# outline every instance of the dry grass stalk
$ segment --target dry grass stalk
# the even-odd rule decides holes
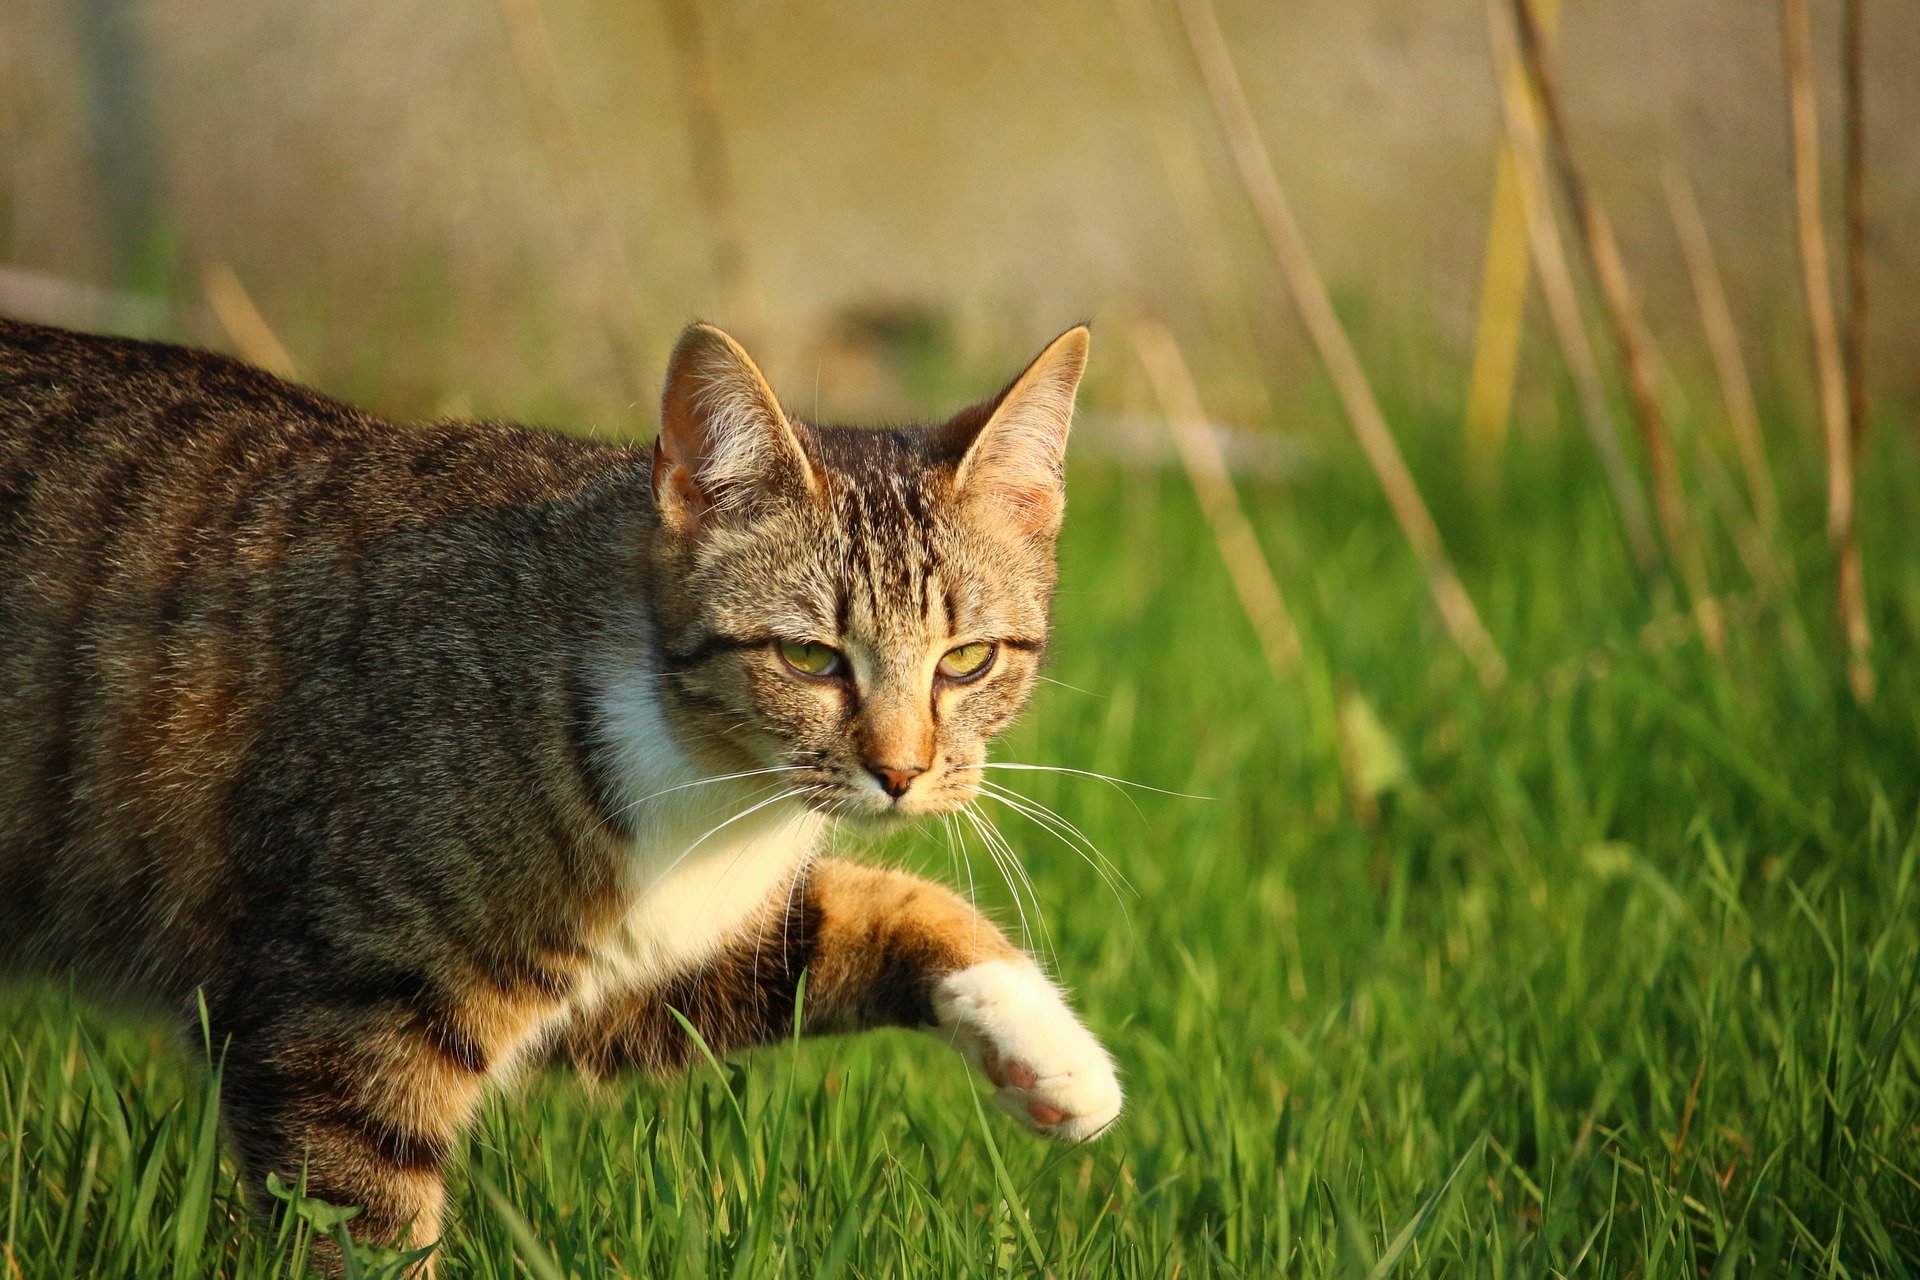
[[[1727,297],[1707,229],[1689,181],[1678,169],[1668,168],[1664,185],[1720,386],[1750,502],[1763,534],[1771,541],[1778,529],[1778,495],[1766,456],[1765,443],[1738,328]]]
[[[1848,318],[1844,339],[1851,444],[1857,458],[1865,438],[1868,416],[1867,364],[1868,360],[1870,283],[1867,237],[1867,204],[1868,200],[1864,87],[1864,0],[1845,0],[1843,26],[1844,196],[1848,289]]]
[[[1279,272],[1341,400],[1350,423],[1404,533],[1420,561],[1444,624],[1489,689],[1504,681],[1505,663],[1451,562],[1437,528],[1381,412],[1349,338],[1336,313],[1279,181],[1221,32],[1210,0],[1178,0],[1180,14],[1217,122],[1227,140],[1242,186],[1273,252]]]
[[[1673,1146],[1670,1170],[1676,1170],[1692,1126],[1701,1089],[1709,1058],[1703,1053],[1686,1097],[1678,1130]]]
[[[1811,26],[1807,0],[1782,0],[1782,42],[1787,86],[1800,253],[1818,379],[1821,416],[1828,472],[1828,538],[1836,569],[1836,607],[1847,643],[1849,683],[1856,699],[1864,704],[1873,696],[1874,676],[1870,663],[1871,633],[1865,606],[1863,572],[1855,522],[1855,487],[1844,371],[1833,302],[1821,205],[1817,109],[1811,66]]]
[[[637,282],[618,226],[583,141],[577,120],[566,99],[561,73],[538,0],[497,0],[515,68],[533,111],[536,128],[577,235],[591,242],[598,264],[582,259],[575,272],[582,295],[599,314],[607,347],[610,381],[630,398],[650,399],[653,389],[645,382],[644,327],[635,302]]]
[[[1238,268],[1227,223],[1201,148],[1191,133],[1177,123],[1180,83],[1176,64],[1157,26],[1153,0],[1118,0],[1116,7],[1132,67],[1144,100],[1152,106],[1149,127],[1194,264],[1216,342],[1229,333],[1245,348],[1249,368],[1259,369],[1264,361],[1259,329],[1248,295],[1245,273]],[[1262,409],[1272,411],[1271,391],[1265,378],[1256,378]]]
[[[1465,416],[1467,448],[1478,472],[1488,476],[1495,472],[1508,434],[1524,317],[1528,267],[1528,237],[1516,163],[1510,146],[1502,146],[1497,158]]]
[[[1141,319],[1133,324],[1131,334],[1135,352],[1167,420],[1178,453],[1242,605],[1258,637],[1265,658],[1276,679],[1288,676],[1298,665],[1301,649],[1300,637],[1276,579],[1235,490],[1221,447],[1211,428],[1192,376],[1171,332],[1157,320]]]
[[[241,356],[249,362],[282,378],[297,380],[301,375],[296,361],[274,332],[234,271],[224,264],[215,264],[204,272],[202,280],[203,291],[220,325]]]
[[[1524,0],[1513,0],[1510,10],[1521,58],[1542,108],[1563,188],[1585,246],[1613,332],[1627,380],[1629,397],[1649,465],[1657,517],[1672,561],[1695,607],[1705,609],[1703,636],[1711,652],[1722,653],[1725,639],[1711,611],[1712,593],[1704,556],[1692,526],[1665,416],[1660,403],[1644,324],[1611,223],[1579,167],[1568,122],[1538,26]]]
[[[1509,139],[1498,147],[1466,411],[1466,433],[1470,455],[1484,473],[1492,471],[1503,448],[1510,420],[1524,318],[1529,266],[1529,231],[1520,162]],[[1523,71],[1510,58],[1500,68],[1503,89],[1525,92]],[[1558,0],[1533,0],[1549,32],[1557,15]]]
[[[733,332],[747,342],[765,333],[764,301],[754,285],[719,100],[718,87],[696,0],[662,0],[674,52],[688,136],[688,153],[696,194],[709,237],[713,269],[721,304]]]
[[[1550,324],[1572,380],[1585,429],[1608,478],[1630,553],[1643,573],[1657,565],[1659,554],[1641,485],[1626,456],[1607,396],[1600,367],[1587,333],[1572,272],[1551,205],[1549,176],[1537,118],[1535,97],[1525,83],[1510,78],[1502,82],[1501,104],[1510,148],[1517,161],[1517,187]],[[1491,36],[1496,65],[1518,65],[1518,52],[1499,0],[1488,0]]]

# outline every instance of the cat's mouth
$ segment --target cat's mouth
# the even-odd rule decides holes
[[[789,795],[820,814],[875,830],[891,830],[917,819],[947,815],[961,811],[982,793],[977,764],[941,753],[924,769],[889,769],[817,749],[788,749],[781,753],[782,763],[764,766],[769,773],[782,774]]]
[[[889,787],[885,781],[869,777],[840,777],[817,789],[810,802],[817,811],[873,829],[892,830],[916,819],[941,816],[959,811],[976,796],[978,789],[948,770],[939,776],[921,775],[903,787]]]

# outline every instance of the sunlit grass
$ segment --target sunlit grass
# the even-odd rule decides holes
[[[1040,772],[995,775],[1080,826],[1132,886],[1114,891],[1089,861],[1014,812],[998,818],[1029,868],[1058,969],[1123,1066],[1130,1111],[1114,1134],[1086,1150],[1050,1149],[1000,1122],[947,1050],[906,1033],[780,1047],[667,1084],[627,1083],[592,1094],[567,1078],[539,1078],[491,1103],[457,1162],[443,1275],[732,1276],[1906,1275],[1920,1267],[1920,854],[1915,651],[1920,567],[1895,516],[1914,507],[1909,461],[1872,470],[1865,532],[1882,692],[1870,710],[1851,708],[1832,657],[1814,468],[1797,477],[1800,598],[1740,596],[1725,664],[1671,625],[1640,641],[1666,606],[1633,579],[1590,466],[1518,441],[1506,493],[1477,500],[1447,465],[1418,468],[1514,677],[1485,694],[1434,623],[1423,586],[1365,473],[1337,462],[1297,487],[1246,495],[1306,640],[1301,675],[1274,685],[1180,479],[1088,470],[1076,473],[1051,683],[1002,758],[1089,769],[1211,799],[1188,799]],[[288,1270],[299,1232],[265,1233],[242,1215],[230,1165],[216,1156],[202,1049],[41,996],[0,1013],[0,1276],[253,1276]],[[1356,822],[1341,766],[1341,723],[1377,794],[1378,825]],[[936,827],[878,852],[953,878]],[[1019,919],[1006,885],[975,844],[972,879],[1003,921]],[[1736,561],[1722,555],[1722,588],[1742,589]],[[1362,706],[1379,732],[1352,742]]]

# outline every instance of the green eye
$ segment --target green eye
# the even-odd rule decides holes
[[[952,679],[962,680],[974,678],[984,673],[991,664],[996,652],[996,646],[989,642],[982,641],[956,647],[945,654],[938,665],[940,673]]]
[[[842,656],[836,649],[822,644],[798,642],[784,642],[779,646],[782,658],[794,671],[811,676],[829,676],[838,674],[843,666]]]

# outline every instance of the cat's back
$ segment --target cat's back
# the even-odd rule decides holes
[[[345,406],[222,356],[164,343],[91,335],[0,318],[0,540],[21,535],[30,517],[43,523],[58,516],[78,516],[76,499],[126,500],[145,476],[162,476],[209,434],[248,435],[258,444],[273,436],[317,429],[368,436],[376,424]],[[98,492],[74,493],[74,482],[101,481]]]
[[[142,640],[162,640],[174,626],[202,613],[216,584],[260,586],[353,548],[369,549],[405,530],[452,526],[474,517],[555,502],[621,470],[632,451],[500,424],[451,422],[404,428],[224,356],[164,343],[88,335],[0,318],[0,699],[22,696],[22,672],[36,647],[52,646],[64,662],[81,640],[113,640],[117,624],[132,625]]]
[[[166,344],[98,337],[0,319],[0,915],[0,970],[23,961],[112,956],[124,984],[195,966],[192,922],[241,909],[242,842],[274,824],[241,811],[268,793],[314,808],[312,765],[352,757],[402,694],[426,716],[433,689],[381,687],[429,644],[493,646],[503,582],[542,582],[542,512],[634,469],[634,451],[492,423],[400,427],[225,357]],[[540,610],[520,601],[517,623],[535,643]]]

